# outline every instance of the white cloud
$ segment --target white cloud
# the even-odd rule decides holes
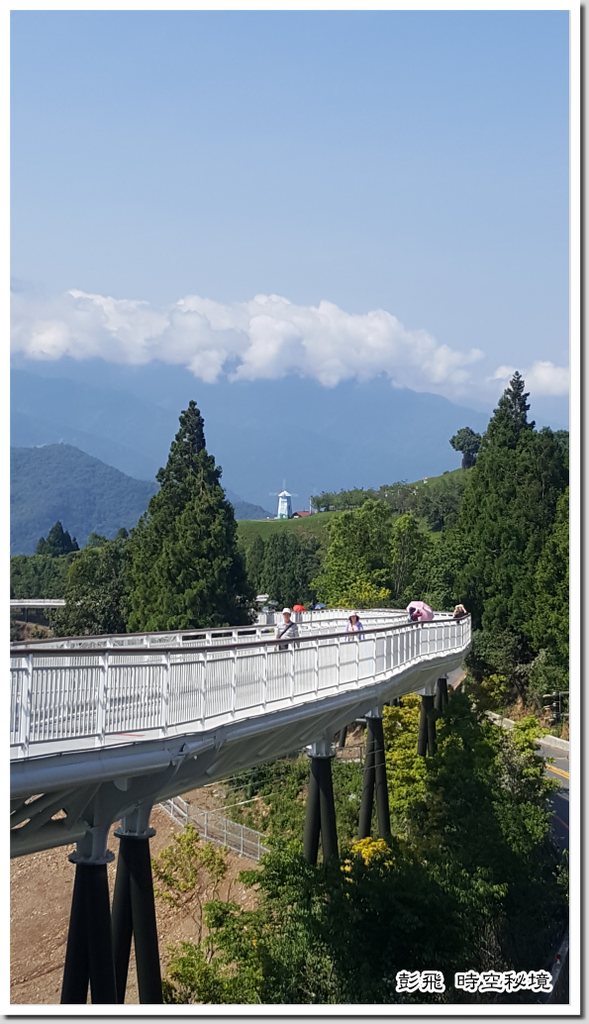
[[[557,367],[550,361],[535,361],[529,369],[519,369],[526,383],[526,390],[530,391],[533,397],[540,396],[566,396],[569,391],[569,367]],[[506,365],[502,365],[496,369],[491,379],[499,381],[503,384],[508,383],[517,368]]]
[[[66,355],[80,360],[99,357],[112,362],[139,364],[156,359],[186,366],[195,376],[212,383],[225,373],[234,380],[274,379],[293,373],[313,378],[328,387],[350,378],[364,380],[381,373],[387,374],[394,385],[456,397],[473,384],[470,367],[484,357],[478,348],[464,353],[439,344],[426,330],[408,330],[392,314],[380,309],[361,315],[351,315],[326,300],[315,306],[298,306],[277,295],[256,295],[251,301],[225,305],[197,296],[187,296],[165,310],[154,309],[146,302],[116,299],[73,289],[57,299],[46,302],[20,291],[13,295],[12,350],[32,359],[55,360]]]

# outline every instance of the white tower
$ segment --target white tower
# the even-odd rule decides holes
[[[291,494],[285,490],[284,490],[278,494],[278,504],[277,519],[288,519],[292,517],[292,511]]]

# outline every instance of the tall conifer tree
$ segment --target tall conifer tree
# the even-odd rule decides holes
[[[456,597],[464,602],[473,615],[475,625],[491,630],[508,628],[521,635],[531,636],[530,622],[534,609],[535,575],[539,558],[554,522],[557,500],[569,481],[563,447],[550,429],[534,430],[535,424],[527,421],[528,402],[524,379],[517,372],[500,400],[483,438],[481,448],[467,485],[456,525],[452,533],[457,555]]]
[[[171,446],[167,465],[158,471],[159,492],[151,498],[147,511],[133,531],[130,544],[131,558],[130,630],[161,630],[244,624],[250,621],[251,592],[247,581],[243,559],[237,548],[237,527],[232,506],[227,500],[220,482],[222,470],[206,449],[203,418],[192,400],[180,417],[180,428]]]

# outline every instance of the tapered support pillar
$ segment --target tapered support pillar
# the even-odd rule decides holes
[[[388,791],[383,728],[383,721],[381,717],[374,717],[370,720],[372,724],[375,745],[374,764],[377,818],[379,837],[383,839],[387,838],[391,833]]]
[[[322,845],[324,863],[333,858],[338,858],[338,847],[335,808],[331,768],[332,754],[326,742],[319,744],[313,744],[310,760],[310,775],[306,809],[306,816],[303,841],[303,850],[305,858],[310,864],[316,864],[320,837]]]
[[[417,750],[418,755],[423,756],[427,753],[431,755],[435,754],[437,749],[435,721],[437,717],[433,695],[422,695]]]
[[[305,859],[312,864],[316,864],[317,860],[321,827],[320,810],[320,758],[310,757],[310,774],[306,807],[306,814],[303,841],[303,851]]]
[[[132,936],[134,940],[138,984],[140,1003],[159,1004],[163,1003],[160,964],[149,839],[155,834],[154,830],[146,827],[136,832],[131,830],[128,819],[124,819],[122,827],[115,832],[120,841],[113,907],[114,954],[118,1001],[124,1003],[127,980]]]
[[[435,704],[435,709],[441,713],[448,702],[448,696],[447,681],[446,677],[441,677],[436,681]]]
[[[367,718],[366,737],[366,749],[363,776],[363,784],[359,820],[359,829],[358,834],[360,840],[371,835],[371,829],[375,781],[375,758],[374,735],[370,726],[371,720]]]
[[[61,999],[62,1004],[86,1004],[89,982],[92,1004],[113,1004],[117,1002],[107,870],[107,863],[95,863],[77,860]]]
[[[359,839],[371,836],[372,812],[375,793],[379,837],[384,838],[390,835],[390,819],[386,770],[383,724],[380,709],[376,709],[366,717],[367,728],[366,741],[366,758],[363,779],[363,787],[359,821]]]
[[[338,744],[339,750],[345,747],[347,736],[348,727],[347,725],[342,728],[340,732]]]

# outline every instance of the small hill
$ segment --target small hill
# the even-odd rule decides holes
[[[11,448],[11,554],[32,554],[40,537],[46,535],[58,519],[82,548],[92,530],[111,539],[121,527],[131,528],[146,509],[150,498],[157,490],[157,483],[135,479],[68,444],[54,444],[36,448]]]

